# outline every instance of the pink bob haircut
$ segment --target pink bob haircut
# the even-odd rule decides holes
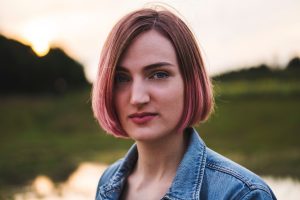
[[[140,34],[150,30],[156,30],[172,42],[177,55],[178,62],[184,82],[184,108],[181,119],[178,124],[177,130],[182,131],[186,128],[206,120],[213,109],[214,102],[211,82],[206,72],[201,54],[195,38],[193,34],[186,24],[177,16],[167,10],[157,10],[146,8],[128,14],[121,19],[113,28],[107,38],[101,53],[97,77],[94,83],[92,93],[92,107],[95,117],[103,129],[107,132],[112,134],[117,137],[128,137],[127,133],[122,129],[114,103],[114,82],[116,67],[123,54],[135,38]]]

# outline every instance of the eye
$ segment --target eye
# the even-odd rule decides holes
[[[116,73],[115,78],[115,83],[125,83],[130,81],[130,77],[128,75],[120,73]]]
[[[169,73],[160,71],[158,72],[153,73],[150,77],[150,79],[164,79],[169,77]]]

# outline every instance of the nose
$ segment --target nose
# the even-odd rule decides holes
[[[139,107],[144,105],[150,102],[150,98],[147,87],[145,83],[143,83],[143,80],[135,80],[137,81],[133,81],[131,89],[131,95],[130,102],[131,104]]]

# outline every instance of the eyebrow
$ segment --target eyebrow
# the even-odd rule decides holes
[[[169,67],[173,66],[173,64],[166,62],[156,62],[158,63],[153,63],[145,66],[143,67],[143,71],[148,71],[158,68],[166,66],[171,66]],[[117,71],[123,71],[128,72],[128,71],[125,67],[118,65],[117,67]]]

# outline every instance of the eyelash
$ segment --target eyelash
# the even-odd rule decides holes
[[[168,78],[170,76],[168,72],[162,71],[158,71],[153,73],[149,76],[149,79],[154,80],[160,80]],[[124,83],[129,82],[131,78],[127,75],[122,73],[117,73],[115,77],[115,83]]]
[[[149,77],[152,79],[164,79],[169,77],[169,73],[163,71],[159,71],[154,73]],[[160,76],[163,75],[163,77]]]
[[[130,81],[130,79],[127,75],[119,73],[120,74],[117,73],[115,77],[115,82],[118,83],[124,83]],[[124,80],[121,80],[122,79]]]

